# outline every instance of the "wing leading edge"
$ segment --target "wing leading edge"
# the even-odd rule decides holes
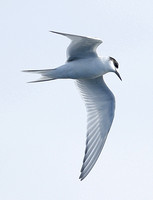
[[[71,42],[67,49],[67,61],[71,61],[74,60],[88,57],[97,56],[96,50],[97,48],[102,42],[100,39],[93,38],[82,36],[75,35],[71,34],[62,33],[53,31],[50,32],[58,34],[68,37],[71,41]]]

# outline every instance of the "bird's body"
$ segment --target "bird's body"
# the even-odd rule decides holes
[[[63,65],[57,68],[48,70],[46,71],[47,73],[47,77],[57,79],[90,79],[98,77],[104,75],[106,72],[107,74],[107,67],[105,67],[105,63],[106,59],[102,59],[98,57],[93,57],[95,58],[87,58],[76,60],[71,61],[67,62]],[[43,75],[45,75],[45,70],[44,73]]]
[[[32,82],[36,82],[47,81],[57,79],[75,79],[80,90],[86,105],[87,113],[87,118],[88,122],[87,127],[87,132],[86,147],[85,154],[81,171],[80,179],[83,180],[88,174],[93,167],[97,160],[101,152],[103,147],[112,123],[114,116],[115,104],[115,100],[114,96],[105,83],[103,79],[103,75],[109,72],[114,72],[121,78],[116,68],[118,68],[118,63],[113,57],[107,57],[99,58],[96,52],[96,48],[103,42],[101,40],[93,38],[62,33],[54,32],[65,36],[72,40],[67,50],[67,62],[63,65],[59,67],[54,69],[38,70],[26,70],[26,72],[30,72],[39,73],[42,75],[41,79]]]

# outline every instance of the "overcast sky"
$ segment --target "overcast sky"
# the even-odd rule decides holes
[[[110,200],[153,200],[153,195],[153,68],[153,0],[96,0],[92,1],[86,0],[79,0],[75,1],[69,0],[28,0],[24,1],[14,0],[0,0],[0,7],[0,97],[0,200],[49,200],[53,199],[60,200],[91,200],[95,199]],[[34,84],[29,84],[25,82],[39,78],[34,75],[22,73],[22,69],[39,69],[52,68],[62,65],[66,59],[66,50],[69,40],[61,36],[49,33],[50,30],[101,38],[104,42],[98,49],[99,56],[113,56],[120,64],[120,73],[123,79],[122,83],[114,73],[105,74],[105,80],[116,97],[116,112],[114,121],[102,153],[99,159],[90,174],[81,183],[78,178],[84,154],[86,133],[86,109],[73,80],[63,80]]]

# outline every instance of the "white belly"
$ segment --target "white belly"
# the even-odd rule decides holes
[[[100,76],[101,76],[106,73],[105,67],[106,68],[104,63],[101,58],[97,57],[95,58],[81,59],[72,61],[67,63],[66,64],[59,67],[55,69],[56,73],[56,78],[62,78],[79,79],[89,79],[94,78]]]

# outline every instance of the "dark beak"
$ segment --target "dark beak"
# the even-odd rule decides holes
[[[118,71],[116,69],[115,71],[116,75],[118,76],[121,81],[122,81],[122,79]]]

